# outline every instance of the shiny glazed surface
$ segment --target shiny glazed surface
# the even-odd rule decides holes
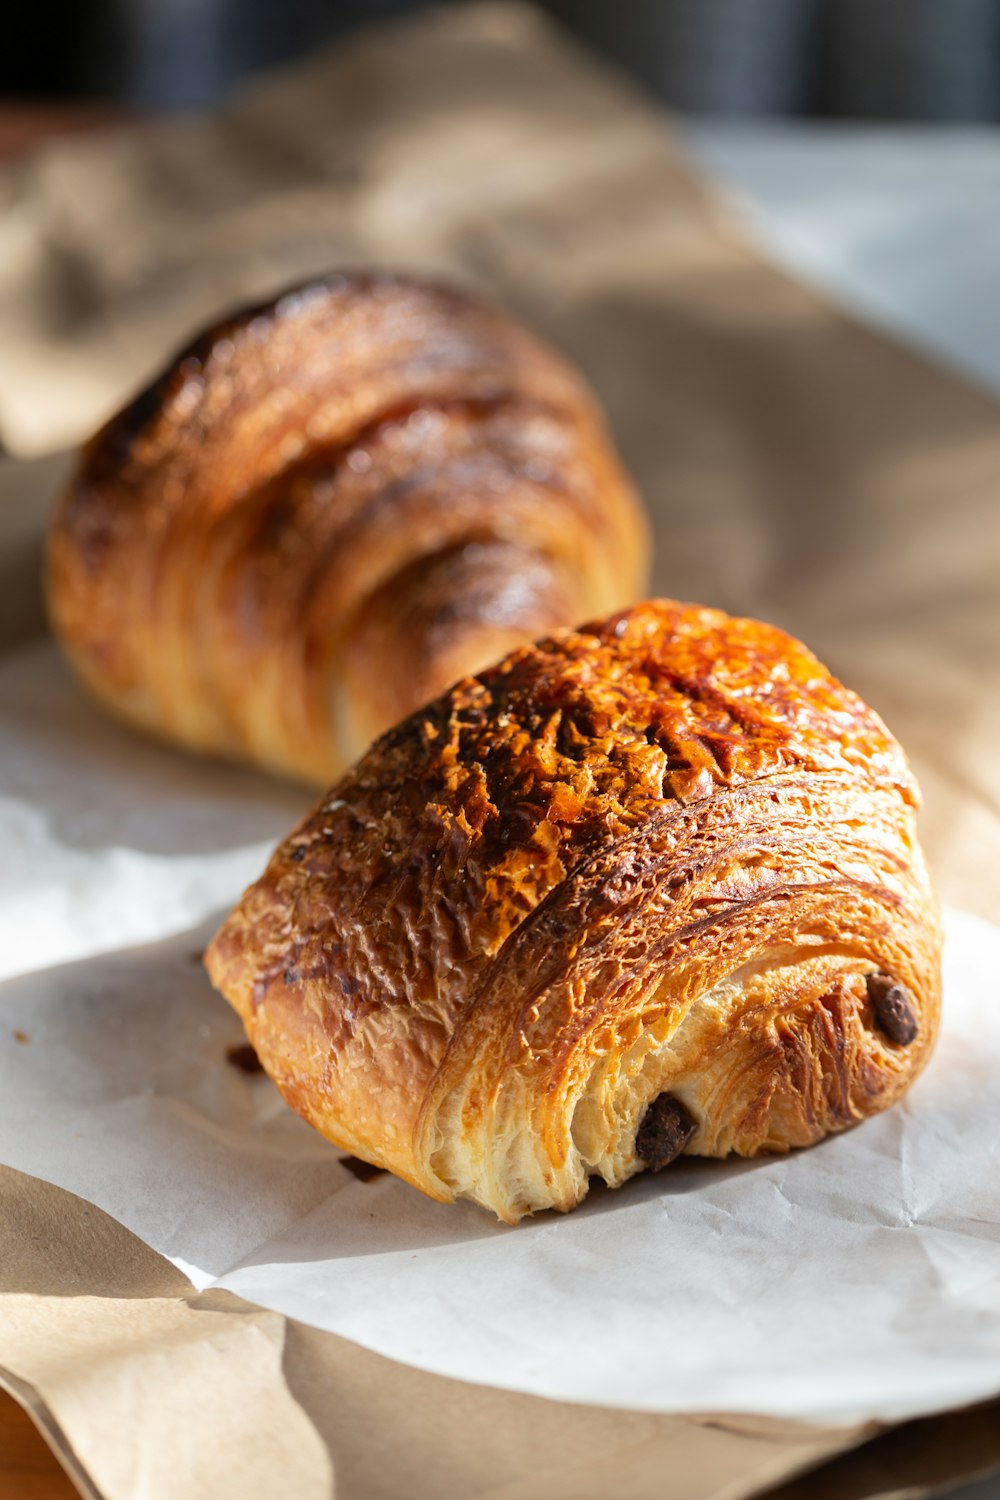
[[[333,275],[224,321],[179,354],[158,380],[89,442],[56,515],[49,541],[47,586],[52,623],[68,657],[91,691],[129,722],[185,745],[324,784],[340,772],[383,730],[452,681],[527,639],[628,601],[643,587],[649,552],[643,515],[613,451],[596,401],[570,365],[503,313],[464,292],[389,275]]]

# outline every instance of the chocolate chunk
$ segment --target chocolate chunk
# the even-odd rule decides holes
[[[664,1093],[652,1101],[645,1111],[638,1129],[635,1147],[636,1153],[650,1170],[658,1171],[670,1164],[678,1157],[697,1130],[697,1123],[682,1102],[670,1093]]]
[[[876,1025],[891,1041],[903,1046],[909,1046],[918,1035],[919,1027],[912,999],[904,987],[893,980],[889,975],[880,972],[866,975],[867,994],[873,1009]]]
[[[262,1073],[264,1069],[253,1047],[248,1043],[233,1045],[227,1049],[226,1056],[229,1063],[235,1068],[247,1074]]]
[[[340,1163],[346,1167],[359,1181],[366,1183],[384,1174],[386,1169],[374,1165],[354,1156],[339,1158]]]

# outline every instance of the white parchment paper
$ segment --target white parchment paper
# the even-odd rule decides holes
[[[437,1206],[388,1176],[360,1183],[331,1148],[287,1109],[265,1077],[242,1074],[226,1060],[240,1024],[210,988],[197,959],[221,911],[261,869],[269,845],[305,807],[305,794],[149,745],[113,725],[81,699],[48,646],[36,646],[0,666],[0,1160],[73,1191],[109,1212],[184,1270],[199,1289],[216,1285],[403,1361],[447,1375],[563,1399],[662,1411],[744,1411],[835,1422],[910,1416],[997,1394],[1000,1376],[1000,930],[959,912],[947,915],[946,1027],[933,1064],[900,1108],[810,1152],[754,1163],[684,1163],[613,1193],[598,1190],[571,1216],[544,1215],[510,1230],[469,1205]]]

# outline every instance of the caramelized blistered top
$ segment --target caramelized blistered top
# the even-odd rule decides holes
[[[783,771],[850,772],[872,782],[897,787],[915,804],[916,789],[902,754],[876,715],[829,673],[806,648],[775,627],[673,602],[650,602],[512,654],[495,668],[460,684],[382,739],[360,763],[339,795],[356,807],[367,794],[384,807],[386,785],[397,788],[387,837],[406,839],[408,819],[434,817],[485,864],[494,860],[498,848],[572,843],[575,860],[675,802],[685,803]]]

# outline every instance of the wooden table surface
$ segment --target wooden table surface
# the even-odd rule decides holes
[[[55,1458],[26,1413],[11,1397],[0,1391],[0,1500],[77,1500],[78,1492]]]

